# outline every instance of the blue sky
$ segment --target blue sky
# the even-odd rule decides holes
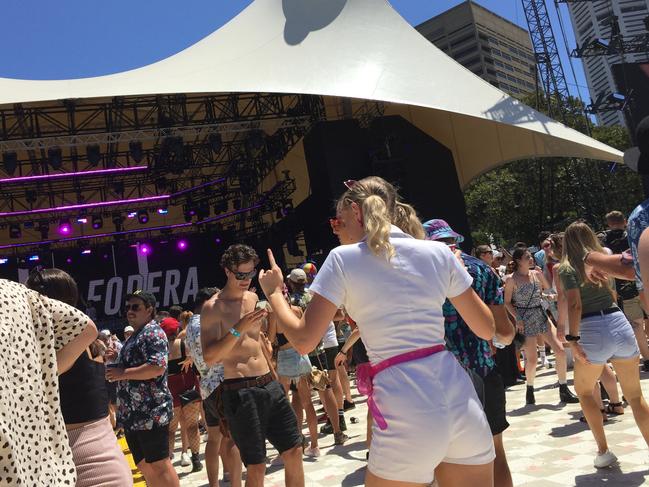
[[[223,25],[249,4],[251,0],[115,0],[108,1],[89,0],[2,0],[3,26],[0,33],[0,77],[31,79],[60,79],[101,75],[131,69],[157,61],[186,48]],[[459,3],[462,0],[391,0],[391,4],[410,23],[415,25]],[[483,6],[524,27],[525,19],[520,0],[477,0]],[[578,72],[578,85],[586,85],[580,63],[576,63]],[[575,83],[565,62],[569,83]],[[567,11],[563,10],[565,23],[570,28]],[[574,38],[570,29],[569,41],[574,44]],[[547,2],[552,14],[555,8]],[[564,52],[563,44],[559,38],[560,48]],[[560,37],[557,25],[556,35]]]

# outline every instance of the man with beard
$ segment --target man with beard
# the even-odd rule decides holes
[[[281,385],[273,377],[264,349],[264,338],[261,331],[262,319],[268,314],[265,309],[255,309],[259,298],[249,290],[259,259],[254,249],[246,245],[238,244],[229,247],[222,257],[221,264],[228,280],[223,289],[206,302],[201,313],[201,340],[204,358],[207,365],[223,363],[225,380],[220,386],[223,415],[229,432],[240,451],[241,458],[247,468],[247,487],[263,486],[266,466],[266,438],[278,450],[285,466],[285,484],[289,487],[304,487],[304,479],[301,446],[302,440],[295,415]]]

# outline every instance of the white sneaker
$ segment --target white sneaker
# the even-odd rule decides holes
[[[315,448],[307,447],[309,448],[305,449],[304,454],[307,457],[311,457],[315,458],[316,457],[320,457],[321,455],[320,449],[317,447],[313,447]]]
[[[612,465],[617,462],[617,458],[609,449],[605,452],[597,455],[594,461],[594,466],[597,468],[606,468]]]
[[[184,451],[181,455],[181,458],[180,465],[184,467],[192,465],[191,459],[189,455],[185,452]]]

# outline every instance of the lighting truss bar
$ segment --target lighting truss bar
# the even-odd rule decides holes
[[[163,128],[77,135],[72,135],[0,141],[0,152],[24,150],[46,150],[51,147],[73,147],[94,144],[105,144],[128,143],[132,141],[147,141],[172,136],[182,137],[186,140],[205,138],[214,133],[228,133],[245,132],[261,129],[266,125],[274,130],[283,128],[308,126],[311,122],[311,117],[306,116],[298,117],[280,117],[273,119],[250,121],[245,121]]]
[[[71,211],[127,205],[138,205],[144,203],[150,203],[160,201],[165,201],[169,203],[178,198],[193,191],[221,183],[225,182],[227,178],[222,177],[213,181],[207,182],[194,187],[171,194],[118,200],[97,202],[48,208],[42,208],[30,210],[23,210],[11,212],[0,212],[0,217],[6,218],[48,213],[61,213]]]
[[[237,210],[221,215],[197,222],[181,223],[177,224],[145,228],[139,228],[117,232],[97,234],[51,240],[0,245],[0,250],[21,248],[64,243],[110,237],[165,230],[169,230],[192,227],[221,220],[260,208],[264,205],[260,203],[248,207]]]
[[[601,45],[595,40],[589,42],[573,50],[571,56],[577,58],[585,58],[601,56],[607,56],[627,54],[649,54],[649,33],[639,35],[629,38],[625,38],[618,36],[613,39],[605,39],[609,43],[607,47]]]
[[[4,212],[0,213],[0,217],[12,217],[50,213],[73,211],[88,209],[99,208],[131,204],[138,204],[140,203],[169,200],[171,195],[160,195],[156,196],[120,200],[97,202],[49,208],[42,208],[30,210],[25,210],[14,212]]]
[[[41,175],[9,178],[0,179],[0,184],[12,184],[38,182],[56,180],[69,178],[92,177],[114,175],[144,171],[148,169],[148,166],[133,166],[131,167],[127,167],[89,171],[72,172]]]

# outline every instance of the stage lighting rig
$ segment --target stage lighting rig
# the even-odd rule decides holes
[[[101,215],[96,215],[92,217],[92,228],[96,230],[102,228],[103,226],[103,219]]]
[[[39,230],[41,236],[41,240],[48,240],[49,236],[49,222],[47,221],[41,221],[39,224],[38,230]]]
[[[140,224],[145,224],[149,222],[149,216],[147,211],[145,210],[139,210],[137,213],[137,217]]]
[[[18,166],[17,152],[10,151],[3,153],[3,168],[6,173],[11,176],[14,174]]]
[[[60,147],[55,146],[49,148],[47,152],[48,156],[48,162],[53,169],[58,170],[62,169],[62,152]]]
[[[144,156],[142,145],[142,141],[134,140],[129,143],[129,153],[131,157],[135,163],[140,163]]]
[[[86,147],[86,154],[88,162],[91,167],[96,167],[101,161],[101,152],[99,144],[91,144]]]
[[[20,224],[10,224],[9,227],[9,235],[11,239],[20,239],[22,236],[21,228]]]

